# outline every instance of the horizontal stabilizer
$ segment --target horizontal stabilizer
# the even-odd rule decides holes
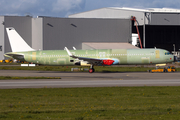
[[[14,28],[6,28],[6,29],[8,36],[10,44],[12,51],[13,52],[20,52],[29,51],[33,51],[35,50],[31,48],[23,39],[16,31]]]
[[[25,61],[24,58],[24,54],[12,53],[13,52],[4,54],[5,57],[7,57],[19,60],[24,61]]]

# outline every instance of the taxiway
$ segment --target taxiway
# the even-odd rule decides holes
[[[31,80],[0,80],[0,89],[22,88],[60,88],[81,87],[105,87],[126,86],[180,86],[180,74],[179,72],[171,73],[156,73],[136,72],[127,72],[121,73],[123,72],[117,73],[92,73],[94,74],[86,73],[82,73],[76,72],[78,73],[71,72],[67,72],[47,71],[30,71],[10,70],[0,70],[0,76],[21,76],[26,77],[30,76],[37,77],[61,77],[61,79],[47,79],[39,80],[35,79]]]

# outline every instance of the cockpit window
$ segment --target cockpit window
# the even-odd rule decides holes
[[[169,52],[165,52],[165,55],[171,55],[171,53]]]

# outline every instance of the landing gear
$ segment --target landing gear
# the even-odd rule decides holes
[[[93,66],[92,64],[89,70],[89,73],[91,73],[95,72],[95,68],[94,70]]]
[[[94,68],[90,68],[89,71],[89,73],[93,73],[95,71]]]

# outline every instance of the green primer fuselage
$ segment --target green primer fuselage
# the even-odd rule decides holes
[[[71,53],[75,56],[88,58],[105,59],[113,59],[117,60],[116,63],[117,64],[124,65],[135,64],[133,65],[144,64],[161,64],[175,61],[173,55],[169,54],[169,52],[165,50],[161,49],[104,49],[100,50],[96,49],[98,50],[70,50]],[[15,54],[19,54],[24,55],[24,60],[28,62],[37,63],[35,64],[54,65],[73,65],[80,60],[72,58],[68,55],[68,54],[66,50],[44,50],[42,51],[36,51],[22,52],[12,53]],[[20,58],[15,58],[18,59]]]

